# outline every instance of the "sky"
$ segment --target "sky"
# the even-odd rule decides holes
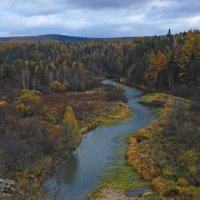
[[[60,34],[73,36],[96,37],[120,37],[143,36],[159,35],[166,34],[169,28],[171,29],[172,33],[176,33],[186,31],[190,29],[200,29],[200,0],[0,0],[0,37],[13,36],[38,35],[47,34]]]

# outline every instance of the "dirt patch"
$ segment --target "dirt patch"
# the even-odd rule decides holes
[[[105,188],[103,189],[102,189],[100,194],[98,195],[100,196],[95,199],[98,200],[135,200],[138,198],[132,197],[127,197],[123,192],[123,191],[113,189],[109,188]]]

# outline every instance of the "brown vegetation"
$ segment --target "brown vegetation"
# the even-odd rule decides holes
[[[73,109],[79,123],[79,128],[81,133],[84,133],[98,125],[108,123],[117,120],[121,119],[129,115],[129,109],[123,102],[119,103],[120,97],[120,91],[117,99],[113,100],[108,99],[107,96],[113,93],[114,88],[107,87],[105,88],[99,88],[94,90],[83,92],[71,92],[59,94],[54,93],[43,95],[42,100],[43,104],[50,108],[54,108],[58,114],[58,119],[61,119],[64,113],[66,106],[71,106]],[[124,95],[122,93],[121,96],[125,99]]]

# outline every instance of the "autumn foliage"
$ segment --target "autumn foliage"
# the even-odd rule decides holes
[[[148,83],[152,84],[153,87],[157,89],[159,85],[158,86],[159,82],[160,74],[167,66],[167,61],[166,57],[163,53],[159,52],[155,55],[152,55],[152,59],[151,57],[150,63],[145,74],[145,77]]]
[[[77,134],[78,130],[78,126],[77,121],[74,114],[72,107],[68,106],[65,111],[62,122],[64,127],[66,128],[64,129],[66,133],[67,136],[69,136]]]
[[[104,75],[108,77],[122,79],[124,84],[134,85],[152,90],[167,91],[183,96],[195,98],[199,98],[199,86],[200,72],[199,68],[200,60],[200,32],[195,30],[173,35],[169,33],[165,36],[143,37],[137,38],[133,41],[121,40],[92,41],[88,42],[65,43],[59,42],[19,42],[6,42],[1,44],[0,49],[0,83],[3,87],[4,92],[13,92],[12,87],[37,90],[45,92],[50,88],[53,92],[61,92],[70,90],[75,91],[84,91],[92,88],[97,84],[96,80]],[[188,89],[192,87],[196,89],[192,92]],[[10,83],[14,86],[9,87]]]
[[[41,104],[41,95],[40,93],[36,91],[26,90],[22,90],[19,97],[17,99],[13,104],[14,104],[16,108],[20,113],[23,117],[30,116],[34,115],[35,113],[40,112]]]
[[[51,82],[49,86],[50,88],[53,92],[66,92],[70,87],[68,83],[67,82],[63,83],[62,83],[58,81],[53,81],[52,84]]]

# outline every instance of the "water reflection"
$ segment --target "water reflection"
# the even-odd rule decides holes
[[[76,155],[75,154],[71,154],[70,157],[63,161],[58,167],[56,175],[57,182],[59,185],[64,184],[70,185],[74,182],[78,166],[78,160]]]
[[[78,163],[77,154],[76,156],[73,152],[68,158],[62,161],[50,175],[52,179],[51,179],[52,181],[50,185],[48,183],[46,186],[47,190],[51,197],[49,198],[53,200],[58,200],[65,199],[67,189],[68,190],[69,190],[69,186],[73,184],[76,179],[77,171],[78,167]],[[64,193],[63,191],[64,189]]]

